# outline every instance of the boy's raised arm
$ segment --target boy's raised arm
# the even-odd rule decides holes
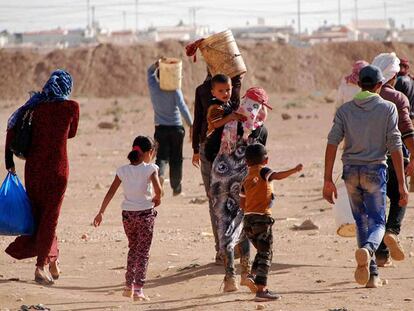
[[[279,180],[284,179],[302,170],[303,169],[303,165],[302,164],[298,164],[296,167],[289,170],[277,172],[272,172],[270,176],[268,177],[268,181]]]

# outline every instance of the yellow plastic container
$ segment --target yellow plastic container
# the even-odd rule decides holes
[[[175,58],[167,58],[160,61],[159,68],[160,88],[165,91],[173,91],[181,88],[182,72],[182,60]]]
[[[220,73],[228,76],[232,78],[238,75],[246,73],[247,70],[244,62],[232,33],[230,29],[223,32],[217,33],[203,40],[200,45],[199,48],[209,68],[210,72],[213,76]]]

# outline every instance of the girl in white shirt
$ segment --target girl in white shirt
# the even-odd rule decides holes
[[[148,263],[150,246],[152,241],[154,222],[157,213],[155,209],[161,202],[161,187],[158,175],[158,167],[154,164],[150,163],[155,154],[155,149],[153,139],[145,136],[139,136],[134,139],[132,150],[128,155],[130,164],[122,166],[118,168],[114,180],[103,201],[99,212],[94,219],[94,226],[97,227],[102,223],[104,212],[121,184],[122,183],[124,194],[124,199],[122,203],[122,216],[124,229],[128,239],[129,245],[129,249],[127,261],[126,284],[123,294],[126,297],[132,298],[136,301],[147,300],[143,291]],[[153,189],[155,193],[153,196]]]

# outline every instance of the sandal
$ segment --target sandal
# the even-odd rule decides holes
[[[36,267],[35,274],[35,282],[42,285],[50,285],[54,284],[54,281],[52,277],[48,271],[47,270]]]
[[[55,280],[59,279],[59,277],[61,272],[59,266],[59,261],[57,260],[53,262],[50,262],[49,267],[49,271],[53,279]]]
[[[22,305],[19,310],[20,311],[39,310],[43,310],[50,311],[51,309],[41,304],[37,304],[39,305]]]
[[[133,299],[135,301],[149,301],[149,298],[145,296],[142,288],[134,288]]]

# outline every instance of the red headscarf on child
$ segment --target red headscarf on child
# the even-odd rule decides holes
[[[246,92],[244,96],[245,97],[249,98],[265,106],[271,110],[272,110],[272,107],[268,104],[269,98],[267,94],[263,88],[259,87],[250,87]]]

